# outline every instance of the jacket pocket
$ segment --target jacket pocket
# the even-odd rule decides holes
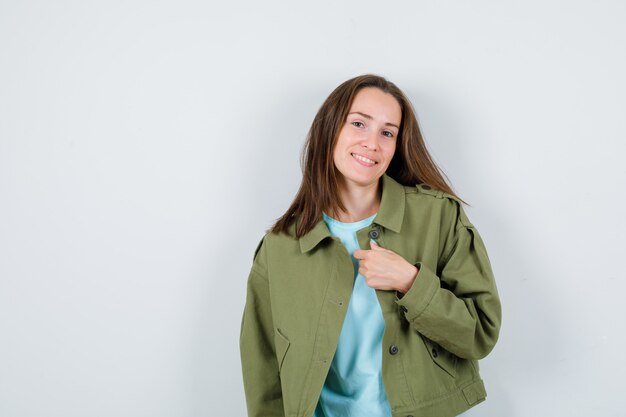
[[[443,348],[433,341],[429,339],[420,333],[422,339],[430,356],[434,363],[446,372],[452,377],[455,378],[457,373],[456,371],[457,361],[457,357],[453,354]]]
[[[278,366],[278,371],[280,375],[282,367],[283,362],[286,354],[290,345],[290,342],[286,336],[282,332],[279,328],[276,328],[275,347],[276,345],[276,355]]]

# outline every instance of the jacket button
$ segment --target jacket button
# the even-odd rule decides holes
[[[414,417],[411,415],[407,415],[409,416],[405,416],[408,417]]]
[[[399,349],[398,348],[396,345],[391,345],[389,349],[389,352],[393,355],[397,354]]]
[[[431,188],[432,187],[426,184],[423,184],[422,187],[423,188],[427,190],[430,190]]]
[[[436,357],[438,356],[438,352],[436,348],[432,348],[432,353],[433,357],[437,358]]]
[[[369,237],[373,239],[377,239],[379,235],[379,234],[378,230],[374,229],[369,231]]]
[[[408,310],[406,306],[402,305],[401,308],[402,311],[406,313]]]

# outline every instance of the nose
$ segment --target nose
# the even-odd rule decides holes
[[[373,130],[368,132],[362,137],[362,145],[372,150],[376,150],[378,146],[378,135],[376,131]]]

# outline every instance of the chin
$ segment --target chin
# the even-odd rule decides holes
[[[349,181],[357,184],[361,186],[367,186],[377,182],[382,175],[382,173],[378,174],[379,173],[374,173],[367,175],[359,175],[356,173],[352,173],[349,175],[343,175],[345,181]]]

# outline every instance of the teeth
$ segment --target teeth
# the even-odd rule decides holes
[[[353,153],[354,154],[352,154],[355,158],[368,163],[375,164],[375,161],[369,159]]]

